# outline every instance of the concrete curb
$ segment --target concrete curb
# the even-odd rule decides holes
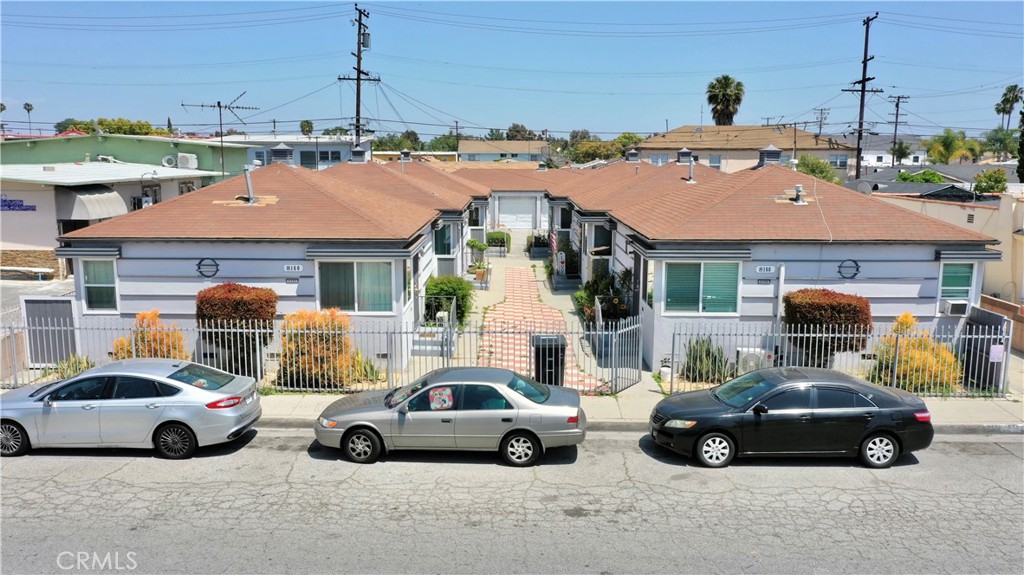
[[[1005,424],[935,424],[934,429],[936,435],[1024,435],[1024,423],[1009,423]],[[590,420],[588,424],[588,431],[601,432],[631,432],[646,433],[648,429],[648,422],[644,420]],[[314,423],[314,419],[270,417],[262,417],[255,427],[259,429],[307,429],[311,431]]]

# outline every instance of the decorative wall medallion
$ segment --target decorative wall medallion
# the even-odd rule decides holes
[[[203,278],[211,278],[217,275],[219,271],[219,264],[215,259],[209,258],[202,258],[196,265],[196,270]]]
[[[860,271],[860,265],[856,260],[848,259],[840,263],[838,267],[838,272],[841,278],[846,279],[852,279],[856,278]]]

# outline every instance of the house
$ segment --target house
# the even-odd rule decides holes
[[[549,211],[546,194],[548,189],[561,182],[572,180],[581,176],[583,171],[563,169],[548,169],[544,167],[533,167],[529,169],[485,169],[463,168],[456,171],[454,175],[481,185],[490,191],[487,218],[485,225],[489,228],[544,230],[548,228]]]
[[[409,157],[414,160],[429,160],[447,163],[454,163],[458,161],[458,152],[410,151]],[[372,158],[376,161],[388,163],[402,160],[402,151],[383,151],[374,149],[372,152]]]
[[[463,162],[544,162],[551,156],[550,142],[540,140],[518,141],[510,140],[460,140],[458,148],[458,161]]]
[[[148,164],[116,162],[111,157],[101,156],[96,161],[69,163],[29,164],[5,164],[0,167],[0,241],[3,245],[2,262],[3,267],[51,269],[57,277],[64,277],[69,270],[55,254],[58,236],[136,210],[151,206],[202,187],[203,182],[219,176],[219,172]]]
[[[916,167],[889,167],[872,169],[862,177],[855,180],[856,182],[879,183],[897,182],[901,173],[917,174],[927,170],[934,171],[941,175],[946,182],[956,184],[965,189],[973,189],[973,185],[978,174],[982,172],[994,169],[1000,169],[1006,174],[1008,190],[1012,192],[1024,192],[1024,188],[1016,172],[1017,164],[932,164]]]
[[[866,133],[862,139],[862,166],[869,168],[885,168],[894,166],[894,160],[891,150],[893,146],[893,138],[887,135]],[[911,154],[899,162],[899,166],[921,166],[927,164],[927,150],[921,137],[911,135],[897,136],[897,141],[901,141],[910,148]],[[834,138],[848,144],[851,140],[850,136],[834,136]],[[855,140],[851,141],[855,146]]]
[[[670,131],[652,136],[637,145],[640,159],[656,164],[667,164],[675,158],[679,150],[686,149],[692,152],[695,161],[727,173],[731,173],[751,168],[758,164],[760,152],[770,145],[780,152],[779,162],[786,167],[792,159],[808,154],[828,161],[844,175],[855,167],[856,147],[828,136],[821,136],[790,126],[681,126]]]
[[[207,179],[212,181],[222,179],[222,156],[224,161],[223,175],[229,177],[240,175],[245,164],[248,146],[229,143],[226,138],[223,150],[218,139],[179,138],[112,134],[87,134],[75,131],[62,134],[52,137],[17,140],[6,139],[0,143],[0,165],[14,165],[94,162],[103,159],[113,163],[145,164],[154,167],[165,167],[214,172]]]
[[[329,135],[325,136],[294,134],[233,134],[224,136],[224,143],[243,144],[249,147],[246,160],[247,164],[253,166],[264,166],[274,163],[281,163],[300,166],[315,170],[322,169],[338,164],[352,161],[361,162],[369,159],[367,152],[370,148],[372,137],[362,137],[360,146],[355,147],[355,135]]]

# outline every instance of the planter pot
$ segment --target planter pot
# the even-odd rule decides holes
[[[475,270],[475,276],[476,280],[481,281],[482,281],[486,279],[486,269],[479,269]]]

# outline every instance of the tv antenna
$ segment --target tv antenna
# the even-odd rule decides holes
[[[224,147],[223,110],[228,110],[240,122],[244,125],[247,125],[241,117],[234,110],[259,110],[259,107],[240,106],[234,104],[248,92],[244,91],[227,105],[218,100],[215,104],[186,104],[182,102],[182,107],[186,109],[190,107],[201,108],[217,108],[219,121],[220,149],[220,161],[222,176],[222,181],[226,176],[224,153]]]

